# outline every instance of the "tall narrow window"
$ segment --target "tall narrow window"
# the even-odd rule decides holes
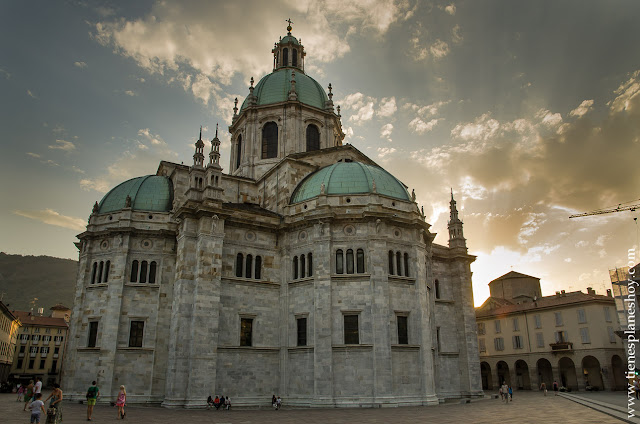
[[[104,269],[104,262],[100,260],[98,274],[98,279],[97,283],[100,284],[102,281]]]
[[[389,271],[389,275],[394,275],[394,255],[393,251],[389,251],[388,253],[389,259],[388,263]]]
[[[289,49],[285,48],[283,50],[283,66],[288,66],[289,61],[288,60],[288,50]]]
[[[104,274],[104,281],[105,283],[108,282],[109,275],[110,269],[110,261],[106,261],[105,265]]]
[[[260,278],[261,280],[261,270],[262,260],[261,256],[256,256],[254,278],[259,280]]]
[[[238,138],[236,146],[236,169],[240,168],[242,153],[242,135],[239,135]]]
[[[340,248],[336,252],[336,274],[343,274],[344,272],[343,256],[343,252]]]
[[[135,259],[132,263],[131,270],[130,282],[137,282],[138,280],[138,266],[139,262],[136,260]]]
[[[148,265],[147,261],[142,261],[140,267],[140,277],[139,282],[142,283],[146,283],[147,281],[147,269]]]
[[[306,134],[306,150],[311,151],[320,150],[320,136],[318,127],[312,124],[307,127]]]
[[[98,322],[99,321],[93,321],[89,322],[89,330],[87,347],[96,347],[97,340]]]
[[[293,280],[298,279],[298,258],[296,255],[293,259],[292,266],[293,266],[292,270],[293,276]]]
[[[408,327],[407,325],[408,321],[408,317],[406,316],[397,316],[398,341],[398,344],[408,344]]]
[[[300,276],[301,278],[305,278],[306,274],[306,259],[304,254],[300,256]]]
[[[577,310],[578,316],[578,322],[581,323],[586,323],[586,317],[585,310],[583,309],[579,309]]]
[[[537,347],[540,348],[544,348],[544,340],[543,333],[536,333],[536,337]]]
[[[245,272],[244,278],[251,278],[252,274],[253,262],[253,258],[251,254],[246,255]]]
[[[130,328],[129,347],[142,347],[143,345],[144,321],[131,321]]]
[[[95,279],[97,271],[97,262],[94,262],[93,265],[92,269],[91,284],[93,284],[95,283]]]
[[[560,312],[555,312],[555,316],[556,326],[562,326],[563,324],[562,313]]]
[[[435,281],[435,293],[436,299],[440,299],[441,294],[440,291],[440,286],[439,281],[437,278]]]
[[[154,261],[152,261],[149,266],[149,282],[150,284],[154,284],[156,283],[156,279],[157,263]]]
[[[308,268],[308,275],[309,277],[313,276],[313,265],[312,254],[311,252],[307,254]]]
[[[400,252],[396,252],[396,274],[399,276],[403,275],[402,274],[401,265],[402,267],[402,257]]]
[[[297,321],[297,346],[306,346],[307,344],[307,318],[299,318],[295,321]]]
[[[358,315],[344,315],[344,344],[359,344],[359,336],[358,319]]]
[[[534,320],[536,330],[541,328],[541,318],[539,314],[535,314],[537,315],[534,315]]]
[[[241,318],[241,327],[240,342],[240,346],[252,346],[252,327],[253,319],[249,318]]]
[[[236,277],[242,277],[243,265],[243,257],[242,253],[238,253],[236,259]]]
[[[409,277],[409,258],[408,253],[404,253],[404,275],[407,277]]]
[[[346,253],[347,270],[347,274],[353,274],[354,272],[354,258],[353,251],[352,249],[348,249]]]
[[[272,158],[276,158],[278,155],[278,125],[274,122],[269,122],[263,127],[262,134],[262,159]]]
[[[441,348],[441,346],[440,327],[436,327],[436,342],[437,350],[439,353],[442,349]]]
[[[357,273],[363,273],[365,272],[364,267],[364,253],[363,249],[358,249],[357,252],[356,263],[357,261]]]
[[[297,51],[296,49],[292,49],[292,66],[297,67]]]

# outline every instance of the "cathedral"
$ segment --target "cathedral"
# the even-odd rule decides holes
[[[209,143],[198,137],[191,166],[161,161],[155,175],[141,176],[119,184],[94,205],[86,230],[78,236],[79,262],[68,348],[62,376],[66,397],[81,400],[92,380],[99,382],[102,403],[115,401],[120,385],[126,385],[129,403],[158,404],[171,408],[204,408],[208,395],[228,395],[236,407],[270,406],[271,395],[280,395],[289,407],[370,407],[438,404],[448,398],[482,397],[481,381],[470,265],[476,258],[468,253],[454,198],[451,194],[448,247],[433,243],[435,236],[407,186],[344,140],[339,107],[334,108],[331,84],[326,90],[305,72],[305,49],[287,26],[288,33],[273,46],[273,71],[255,84],[252,77],[247,97],[238,108],[237,98],[230,127],[231,150],[228,173],[222,171],[218,133]]]

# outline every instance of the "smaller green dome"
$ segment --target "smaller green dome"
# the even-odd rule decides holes
[[[277,103],[286,101],[291,87],[291,68],[281,68],[262,78],[255,87],[254,94],[257,98],[257,105],[264,105]],[[319,83],[299,70],[296,70],[295,76],[297,97],[300,102],[320,109],[324,109],[328,98],[326,93]],[[242,104],[241,110],[246,109],[248,102],[248,96]]]
[[[165,176],[150,175],[131,179],[120,184],[108,192],[99,203],[99,208],[98,213],[105,213],[117,211],[126,207],[126,199],[128,195],[131,199],[131,208],[134,210],[156,212],[167,212],[171,210],[173,198],[173,189],[171,181]]]
[[[295,45],[300,45],[298,40],[294,37],[290,35],[288,35],[286,36],[280,40],[280,44],[284,44],[291,43]]]
[[[293,193],[290,203],[292,204],[308,200],[320,195],[324,184],[324,193],[328,195],[365,194],[374,192],[373,185],[375,180],[375,192],[401,200],[409,201],[409,195],[403,184],[392,175],[382,168],[357,162],[339,162],[320,169],[309,175],[300,183]]]

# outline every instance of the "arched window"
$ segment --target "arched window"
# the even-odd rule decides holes
[[[152,261],[149,266],[149,284],[155,284],[156,282],[156,275],[157,263],[154,261]]]
[[[343,255],[343,251],[339,249],[339,250],[336,251],[336,274],[343,274],[344,272]]]
[[[243,255],[240,253],[238,253],[236,259],[236,277],[242,277],[243,265]]]
[[[141,262],[140,271],[140,277],[139,282],[142,283],[146,283],[147,281],[147,268],[148,264],[147,261],[143,261]]]
[[[276,62],[277,66],[281,66],[279,62],[280,59],[279,52],[280,51],[276,52]]]
[[[312,124],[307,126],[306,135],[306,150],[311,151],[320,150],[320,136],[318,127]]]
[[[138,270],[139,262],[136,260],[135,259],[132,263],[131,269],[130,282],[137,282],[138,278]]]
[[[273,158],[277,157],[278,153],[278,125],[274,122],[269,122],[263,127],[262,134],[262,159]]]
[[[106,261],[104,272],[104,281],[105,283],[108,282],[109,273],[110,269],[110,261]]]
[[[440,288],[438,279],[436,279],[435,282],[435,293],[436,299],[440,299]]]
[[[354,272],[354,258],[353,251],[352,249],[348,249],[346,253],[347,274],[353,274]]]
[[[288,50],[289,49],[285,48],[283,50],[283,66],[288,66]]]
[[[103,273],[104,263],[102,260],[99,264],[98,275],[98,279],[97,283],[100,284],[102,281]]]
[[[357,261],[357,273],[364,273],[364,253],[363,249],[358,249],[357,252],[356,263]]]
[[[293,259],[293,264],[292,262],[293,270],[292,268],[293,276],[293,280],[298,279],[298,258],[296,255]]]
[[[245,278],[251,278],[253,265],[253,259],[252,255],[248,254],[246,258],[245,271]]]
[[[305,278],[306,274],[306,259],[304,254],[300,256],[300,274],[301,278]]]
[[[401,276],[402,276],[402,271],[401,267],[402,261],[402,256],[400,252],[396,252],[396,275]]]
[[[97,262],[94,262],[93,265],[92,269],[91,284],[93,284],[95,283],[95,279],[97,271]]]
[[[297,51],[296,49],[292,49],[292,66],[297,67]]]
[[[237,140],[236,151],[236,168],[237,170],[240,166],[242,154],[242,135],[239,135]]]
[[[261,256],[256,256],[255,261],[255,267],[254,278],[259,280],[260,278],[261,280],[261,263],[262,261]]]
[[[308,268],[308,275],[309,277],[313,276],[313,265],[312,258],[312,254],[311,252],[307,254]]]
[[[389,275],[394,275],[394,255],[393,251],[389,251],[388,254],[388,261]]]
[[[404,275],[407,277],[409,277],[409,258],[408,253],[405,252],[404,255]]]

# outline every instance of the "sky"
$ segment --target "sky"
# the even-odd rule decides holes
[[[640,1],[606,1],[417,1],[413,0],[237,1],[15,1],[0,2],[0,252],[78,259],[75,236],[83,231],[92,207],[110,188],[130,178],[155,173],[161,160],[190,163],[201,124],[204,138],[211,139],[219,122],[221,130],[221,164],[229,170],[229,132],[234,98],[245,100],[251,76],[258,80],[272,71],[271,47],[286,31],[286,18],[293,21],[293,34],[305,45],[305,72],[325,87],[332,83],[335,104],[341,106],[345,143],[350,143],[413,189],[439,244],[446,244],[450,189],[457,199],[469,252],[478,257],[472,265],[475,304],[480,305],[489,294],[487,283],[511,270],[540,277],[543,295],[592,287],[601,294],[610,287],[608,269],[627,265],[629,248],[638,250],[638,210],[569,220],[569,214],[640,202],[640,55],[636,54],[640,39]]]

